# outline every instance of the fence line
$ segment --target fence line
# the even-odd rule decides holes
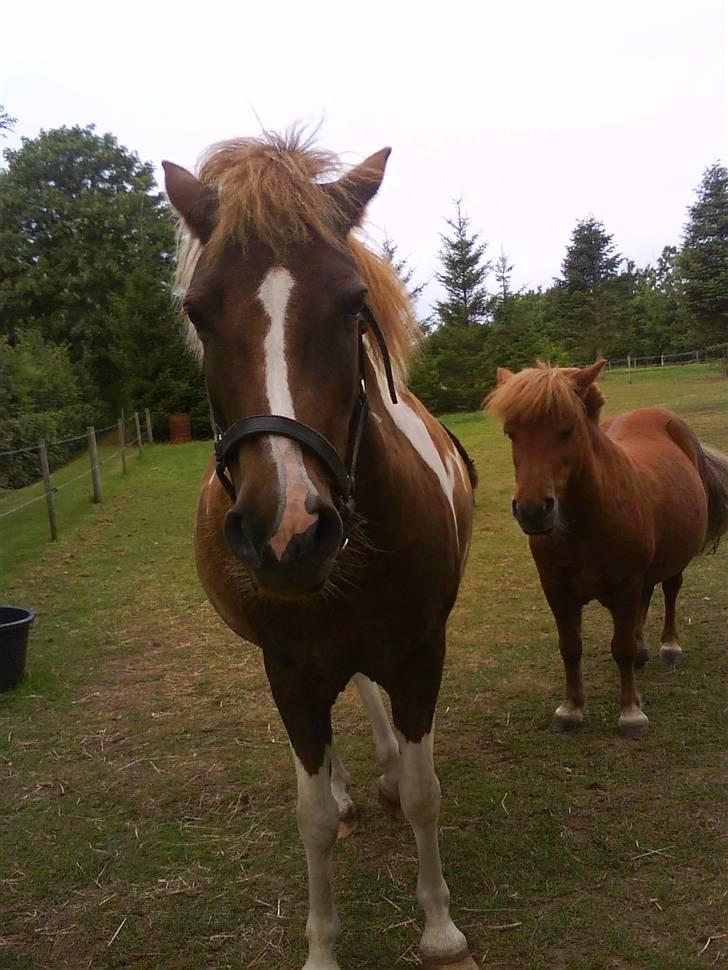
[[[89,475],[88,469],[59,484],[52,483],[48,460],[48,445],[60,445],[84,439],[88,441],[93,498],[95,502],[102,502],[100,469],[114,458],[121,456],[122,475],[127,473],[126,452],[127,447],[137,447],[139,457],[143,459],[143,442],[139,411],[135,412],[127,418],[121,416],[116,423],[99,429],[89,426],[85,434],[58,439],[50,442],[42,440],[36,445],[0,452],[0,457],[32,452],[39,452],[42,477],[26,488],[42,485],[41,493],[26,501],[0,513],[0,519],[13,515],[44,499],[47,503],[51,538],[54,542],[58,538],[54,499],[55,495]],[[119,448],[100,460],[97,450],[97,435],[108,432],[117,429]],[[149,443],[154,442],[150,410],[145,408],[146,429]],[[129,441],[126,437],[126,426],[130,421],[134,422],[135,432]]]

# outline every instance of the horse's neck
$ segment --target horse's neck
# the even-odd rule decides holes
[[[623,483],[632,473],[629,461],[623,451],[597,426],[590,422],[587,430],[585,447],[579,471],[570,481],[567,490],[567,503],[574,511],[582,513],[585,517],[603,516],[605,510],[624,499],[619,483]]]

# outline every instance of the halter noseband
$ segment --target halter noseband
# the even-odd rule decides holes
[[[366,358],[363,335],[370,328],[381,350],[389,393],[394,404],[398,403],[390,358],[384,335],[369,307],[365,305],[362,310],[358,329],[359,389],[357,400],[350,421],[346,461],[342,460],[335,448],[326,438],[314,429],[292,418],[270,414],[258,414],[238,420],[222,433],[215,418],[215,445],[216,473],[232,502],[236,499],[234,483],[228,473],[233,456],[244,439],[264,434],[276,434],[296,441],[315,454],[330,476],[332,485],[332,497],[342,519],[349,518],[354,509],[355,472],[360,443],[369,410],[366,385]]]

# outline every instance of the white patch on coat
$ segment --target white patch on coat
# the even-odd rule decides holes
[[[265,388],[270,413],[297,420],[291,392],[286,347],[286,324],[288,304],[296,281],[285,267],[274,267],[268,271],[258,290],[258,297],[271,321],[264,344]],[[279,497],[278,528],[269,545],[280,560],[292,536],[304,531],[316,521],[316,516],[310,514],[305,507],[307,499],[315,495],[315,490],[306,470],[300,446],[290,439],[277,435],[268,436],[278,476]]]
[[[384,406],[395,425],[407,439],[428,467],[434,472],[449,503],[453,518],[456,541],[459,549],[460,541],[454,498],[455,482],[455,466],[460,458],[448,455],[447,465],[442,459],[424,421],[416,411],[409,405],[400,390],[398,394],[398,403],[394,404],[391,399],[385,375],[378,361],[372,360],[377,377],[381,396]]]

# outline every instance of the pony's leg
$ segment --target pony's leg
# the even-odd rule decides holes
[[[317,686],[306,672],[292,666],[279,667],[275,657],[264,651],[266,668],[274,699],[289,735],[294,761],[298,791],[296,813],[299,832],[305,849],[308,874],[309,909],[306,930],[309,946],[308,958],[302,970],[340,970],[334,950],[341,926],[330,889],[333,849],[336,841],[339,822],[338,808],[331,786],[331,708],[334,700],[322,699],[317,692]]]
[[[644,640],[644,627],[647,617],[652,596],[655,588],[651,586],[645,588],[642,601],[642,609],[640,617],[640,621],[637,633],[638,648],[635,663],[635,668],[639,669],[646,663],[649,658],[649,652]]]
[[[635,685],[634,669],[638,650],[638,633],[642,604],[641,591],[626,590],[610,608],[614,623],[614,633],[611,646],[612,655],[619,668],[621,685],[619,731],[622,736],[636,739],[646,736],[649,731],[649,723],[647,717],[641,709],[640,698]]]
[[[356,688],[369,716],[374,738],[377,761],[383,773],[378,780],[380,803],[392,814],[401,817],[399,790],[400,770],[400,755],[398,741],[390,724],[378,685],[362,674],[356,674],[353,678]]]
[[[355,804],[352,799],[350,793],[351,778],[342,761],[336,748],[332,746],[330,751],[331,763],[331,789],[337,805],[339,823],[338,828],[338,838],[346,838],[358,828],[358,818]]]
[[[675,617],[675,606],[677,597],[683,582],[682,572],[662,583],[665,606],[665,613],[663,629],[661,637],[660,655],[664,661],[672,665],[678,665],[682,659],[682,650],[678,641]]]
[[[417,656],[417,671],[410,668],[397,689],[392,691],[393,715],[400,749],[401,767],[399,790],[402,809],[414,832],[418,854],[417,898],[425,913],[425,929],[419,945],[424,966],[432,970],[477,970],[477,966],[470,956],[466,939],[451,919],[449,910],[450,894],[442,872],[438,836],[438,824],[441,796],[440,784],[434,769],[433,751],[434,733],[434,709],[440,681],[442,653],[434,657]],[[437,663],[428,664],[428,659]]]
[[[581,635],[582,609],[578,604],[556,601],[550,598],[550,602],[557,626],[559,638],[559,647],[565,671],[566,695],[564,702],[556,709],[550,727],[553,732],[562,733],[580,727],[583,721],[583,711],[585,700],[585,691],[583,681],[581,661],[582,655],[582,639]]]

